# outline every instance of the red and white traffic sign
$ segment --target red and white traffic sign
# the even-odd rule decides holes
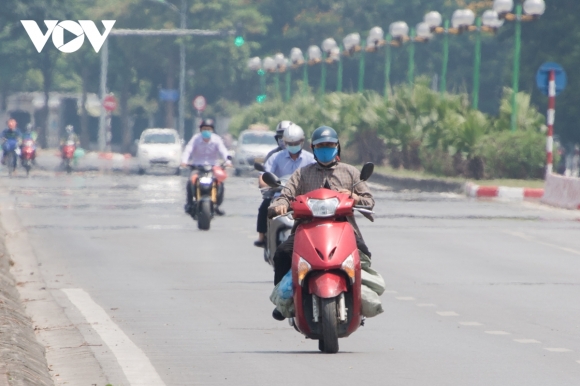
[[[114,95],[107,95],[104,99],[103,103],[103,107],[104,107],[106,111],[111,112],[117,109],[117,100]]]
[[[204,111],[207,105],[204,96],[199,95],[194,98],[192,102],[193,107],[198,111]]]

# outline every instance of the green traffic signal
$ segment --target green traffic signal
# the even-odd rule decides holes
[[[235,46],[240,47],[244,45],[245,41],[246,40],[242,37],[244,36],[237,36],[234,41]]]
[[[256,97],[256,101],[259,103],[261,103],[265,102],[266,98],[266,95],[265,94],[261,94]]]

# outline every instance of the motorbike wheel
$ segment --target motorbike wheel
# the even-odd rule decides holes
[[[10,176],[12,176],[15,170],[16,166],[16,156],[14,152],[10,152],[7,156],[6,159],[6,163],[8,166],[9,177]]]
[[[321,298],[321,303],[322,335],[323,339],[322,340],[323,352],[328,353],[336,353],[339,351],[338,334],[337,300],[337,298]],[[319,340],[319,349],[321,345]]]
[[[28,177],[31,169],[31,166],[29,161],[25,161],[23,165],[24,169],[25,167],[27,177]]]
[[[72,169],[71,160],[69,159],[68,158],[65,162],[65,169],[67,173],[67,174],[71,174],[72,173]]]
[[[211,216],[211,211],[210,202],[208,201],[202,201],[200,204],[198,215],[197,214],[198,220],[198,229],[203,230],[209,230],[210,228]]]

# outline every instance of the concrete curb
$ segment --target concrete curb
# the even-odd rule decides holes
[[[550,173],[546,179],[546,193],[542,198],[542,203],[553,206],[573,210],[580,210],[580,178],[568,177],[552,174]]]
[[[532,188],[519,188],[500,186],[480,186],[469,182],[465,184],[465,192],[467,196],[479,198],[500,198],[516,200],[533,199],[540,199],[544,194],[544,189]]]

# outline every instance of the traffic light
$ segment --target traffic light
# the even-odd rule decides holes
[[[258,95],[256,98],[257,103],[261,103],[265,102],[266,98],[266,95],[264,94],[260,94],[262,95]]]
[[[244,45],[245,44],[245,40],[243,34],[243,24],[239,21],[236,25],[235,36],[234,43],[236,47],[240,47]]]

